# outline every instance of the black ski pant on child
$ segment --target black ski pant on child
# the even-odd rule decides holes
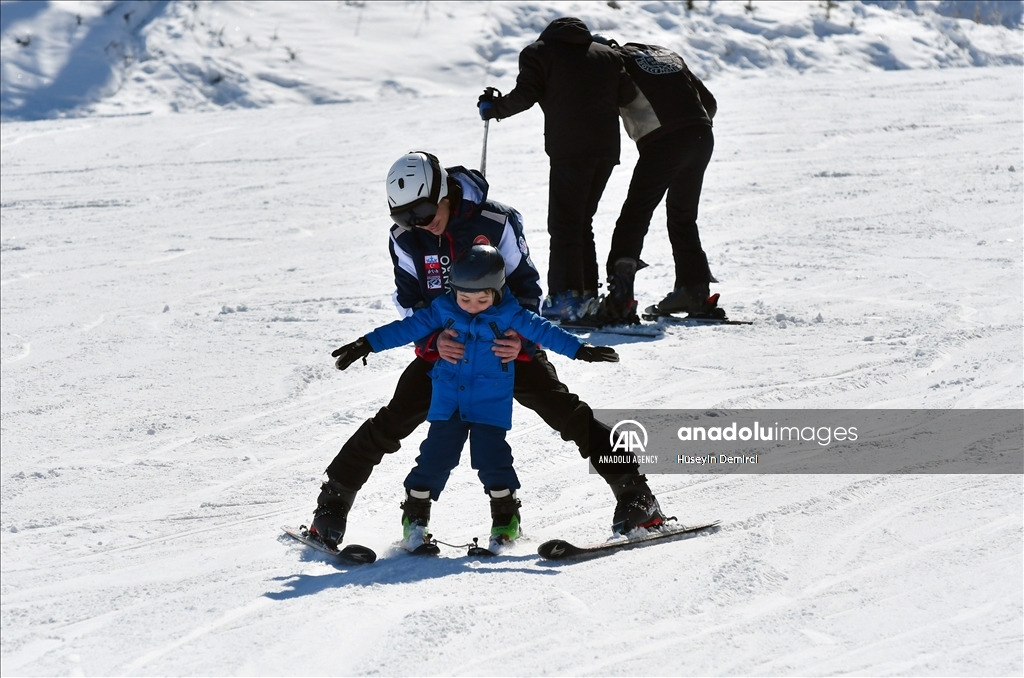
[[[431,399],[432,385],[429,373],[433,366],[432,362],[417,357],[401,375],[392,400],[372,418],[364,422],[342,447],[326,471],[329,478],[354,491],[360,490],[384,455],[398,451],[403,440],[425,421]],[[579,448],[582,457],[590,459],[593,467],[608,482],[625,475],[638,475],[637,463],[601,464],[598,460],[601,455],[611,455],[610,428],[594,418],[592,409],[559,381],[554,367],[548,360],[544,351],[538,348],[531,361],[517,361],[515,367],[514,397],[519,403],[535,412],[565,440],[574,442]]]
[[[696,125],[671,132],[641,147],[638,161],[633,173],[626,198],[615,226],[607,266],[609,277],[615,273],[615,263],[619,258],[626,257],[639,261],[644,241],[655,210],[667,192],[666,206],[668,231],[675,265],[675,288],[715,282],[701,244],[697,224],[698,209],[704,174],[713,152],[714,142],[712,127]]]
[[[616,162],[601,158],[571,162],[552,162],[549,175],[548,230],[550,237],[548,292],[552,296],[569,291],[598,293],[599,273],[593,229],[593,218],[599,202]]]
[[[431,498],[436,501],[443,490],[452,470],[458,466],[462,450],[468,437],[470,445],[471,467],[476,470],[486,492],[495,489],[519,490],[520,484],[514,469],[512,451],[506,440],[506,429],[497,426],[462,420],[461,413],[457,410],[448,421],[431,421],[427,436],[421,445],[415,466],[405,480],[404,485],[407,490],[430,490]]]

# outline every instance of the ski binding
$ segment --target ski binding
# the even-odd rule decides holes
[[[705,312],[695,313],[689,313],[683,316],[661,310],[657,304],[648,306],[641,315],[644,320],[651,321],[657,321],[661,319],[665,319],[690,325],[752,325],[752,321],[729,320],[724,309],[718,307],[719,294],[715,293],[707,299]]]
[[[419,538],[423,538],[421,543],[411,548],[412,544],[407,538],[398,543],[400,547],[411,555],[422,556],[436,556],[440,555],[440,551],[439,542],[434,538],[432,534],[424,532],[418,532]]]
[[[468,545],[467,557],[476,557],[489,558],[501,555],[511,547],[512,542],[506,539],[496,540],[492,537],[487,547],[479,546],[478,538],[474,537],[472,545]]]
[[[414,549],[408,551],[411,555],[422,556],[438,556],[440,553],[440,549],[434,541],[427,541]]]
[[[474,537],[473,540],[473,544],[468,547],[467,553],[467,557],[482,557],[487,558],[499,556],[499,553],[488,548],[479,545],[478,538]]]

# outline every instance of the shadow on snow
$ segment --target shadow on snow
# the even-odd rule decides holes
[[[539,555],[496,556],[492,558],[480,559],[464,557],[414,556],[396,548],[390,548],[375,563],[366,565],[349,565],[331,556],[303,547],[301,559],[307,562],[314,561],[326,563],[339,571],[334,573],[319,575],[301,574],[276,577],[272,581],[282,582],[283,590],[266,592],[265,596],[275,600],[285,600],[308,595],[314,595],[326,590],[348,586],[368,586],[411,583],[467,574],[485,575],[514,573],[540,575],[553,575],[557,572],[530,566],[540,560]]]

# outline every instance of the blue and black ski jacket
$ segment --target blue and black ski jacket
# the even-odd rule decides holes
[[[458,166],[447,169],[452,213],[445,232],[438,237],[423,229],[392,226],[389,247],[393,263],[396,286],[393,301],[403,317],[410,316],[415,310],[429,306],[432,300],[450,292],[450,269],[456,255],[473,244],[487,244],[498,248],[505,262],[506,282],[512,293],[523,307],[536,312],[539,308],[542,294],[537,271],[532,261],[523,230],[522,217],[514,208],[487,199],[488,183],[478,171]],[[429,349],[428,336],[417,343],[417,353],[428,360],[437,358]]]

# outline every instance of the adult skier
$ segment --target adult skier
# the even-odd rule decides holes
[[[618,44],[601,36],[594,38],[621,53],[627,71],[638,90],[637,97],[620,110],[626,131],[637,144],[639,154],[626,197],[614,230],[607,265],[609,291],[602,302],[602,315],[637,322],[633,284],[636,271],[646,265],[640,261],[641,250],[655,209],[666,195],[667,224],[675,268],[675,286],[657,306],[661,312],[711,313],[715,308],[716,298],[710,299],[709,283],[716,282],[701,244],[697,223],[698,207],[704,175],[714,148],[712,120],[717,110],[717,101],[700,79],[690,71],[681,56],[664,47],[637,43]]]
[[[426,152],[410,152],[395,162],[387,174],[386,187],[392,221],[389,245],[397,288],[393,298],[401,316],[409,315],[451,290],[450,268],[456,253],[476,243],[497,246],[504,260],[507,287],[523,307],[537,312],[542,292],[523,231],[521,216],[516,210],[488,198],[488,183],[478,171],[458,167],[443,168],[436,157]],[[392,399],[350,437],[326,470],[327,480],[322,486],[310,531],[332,547],[343,541],[348,516],[356,495],[385,454],[399,450],[401,441],[426,419],[431,397],[431,371],[439,359],[453,364],[465,359],[464,342],[452,328],[416,341],[416,357],[401,375]],[[602,464],[599,457],[611,454],[610,428],[594,418],[592,409],[561,382],[543,350],[508,330],[504,339],[495,339],[491,350],[506,363],[518,359],[514,375],[514,398],[535,412],[550,426],[579,447],[580,452],[609,485],[616,499],[612,528],[617,534],[660,524],[665,518],[635,460],[631,463]],[[339,368],[345,356],[337,354]]]
[[[623,68],[623,59],[615,50],[594,41],[585,23],[576,17],[562,17],[547,26],[536,41],[521,51],[516,87],[504,96],[493,96],[493,88],[487,88],[477,103],[483,120],[508,118],[530,108],[538,101],[544,113],[545,150],[550,160],[548,222],[550,241],[548,292],[541,314],[547,318],[572,321],[597,311],[599,272],[592,221],[607,182],[620,156],[619,108],[634,97],[635,90]]]

